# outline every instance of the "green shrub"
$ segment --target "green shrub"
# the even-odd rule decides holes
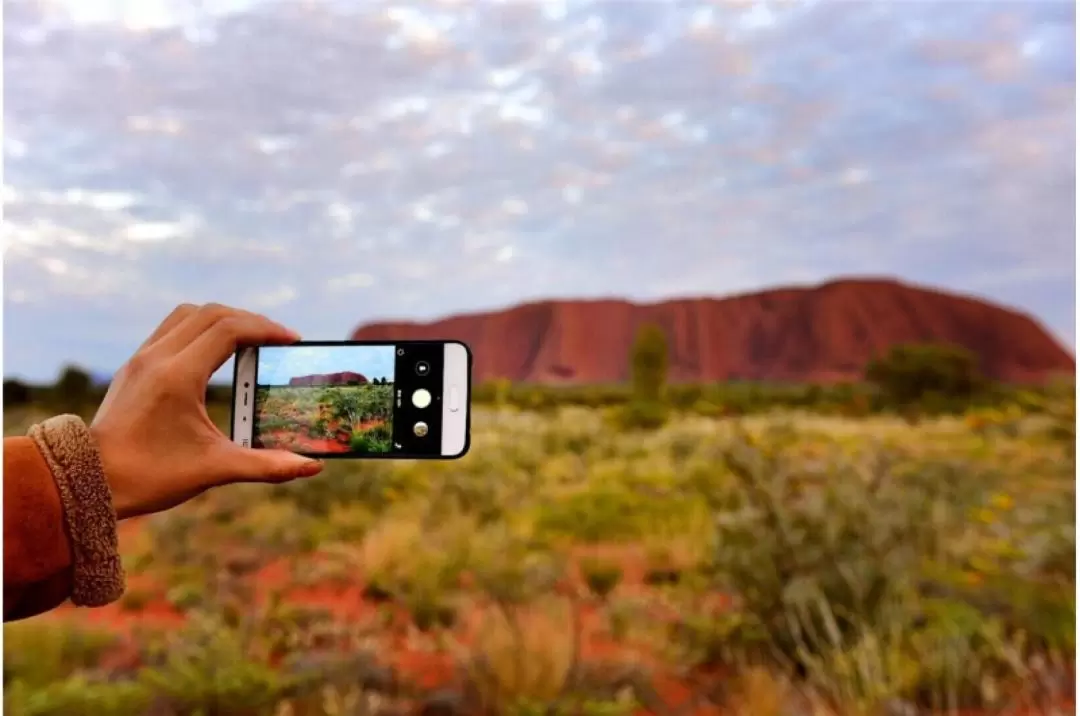
[[[391,446],[392,438],[392,430],[389,424],[384,423],[365,431],[359,431],[353,432],[350,441],[350,449],[354,451],[379,453],[388,452]]]
[[[1033,613],[1049,613],[1047,603],[1026,610],[1027,622],[1010,626],[1001,602],[980,606],[941,578],[943,573],[963,574],[978,553],[980,523],[973,523],[994,484],[993,476],[972,466],[927,462],[900,470],[900,456],[882,453],[863,460],[839,459],[816,473],[786,455],[791,436],[780,433],[756,440],[745,436],[724,458],[737,483],[718,519],[716,568],[725,590],[739,596],[740,610],[720,623],[710,644],[725,657],[769,654],[843,690],[846,698],[881,704],[885,698],[906,697],[925,703],[945,692],[965,706],[988,704],[987,683],[1003,684],[1017,677],[1015,660],[997,648],[1023,629],[1031,630]],[[1055,616],[1055,626],[1038,629],[1061,638],[1073,623]],[[886,678],[884,672],[855,673],[873,663],[899,671]],[[1060,602],[1056,615],[1074,612],[1073,602]],[[1003,601],[1015,606],[1022,603],[1015,595]]]
[[[109,632],[94,630],[60,621],[25,621],[5,625],[3,641],[3,665],[5,681],[18,681],[34,688],[66,678],[78,672],[95,668],[105,654],[118,643],[117,637]]]
[[[161,667],[143,671],[140,680],[175,710],[184,713],[208,712],[226,714],[257,713],[272,706],[294,691],[300,680],[270,667],[263,661],[254,657],[250,646],[240,639],[240,634],[215,619],[197,619],[161,649],[164,661]]]
[[[420,631],[427,632],[437,628],[449,628],[453,626],[457,617],[457,609],[438,593],[433,590],[422,589],[411,592],[406,599],[406,604],[413,622]]]
[[[32,398],[32,392],[30,386],[20,381],[12,379],[3,380],[3,407],[7,408],[25,405],[31,402]]]
[[[653,325],[645,325],[639,331],[632,347],[630,359],[632,393],[635,401],[647,404],[662,402],[668,369],[668,360],[667,339],[662,329]]]
[[[971,352],[959,347],[942,345],[902,345],[893,347],[887,354],[870,362],[866,368],[866,379],[879,390],[885,400],[894,405],[920,405],[930,412],[944,412],[963,405],[986,387],[986,381],[980,372],[977,359]]]
[[[625,429],[655,430],[665,425],[669,417],[669,409],[664,403],[657,401],[644,401],[634,400],[623,407],[617,415],[619,426]]]
[[[94,398],[93,382],[89,374],[83,370],[72,366],[66,366],[62,371],[53,389],[53,402],[57,409],[66,412],[79,414]]]
[[[205,604],[207,600],[205,585],[196,583],[188,583],[184,584],[180,584],[168,590],[166,594],[166,601],[177,610],[183,612],[196,608]]]
[[[549,501],[540,508],[536,523],[537,532],[577,538],[588,543],[639,537],[663,526],[677,524],[701,507],[692,498],[679,495],[656,497],[616,486],[598,485]]]
[[[596,597],[602,600],[606,600],[618,585],[623,577],[623,569],[615,563],[597,559],[582,560],[581,567],[582,575],[591,593]]]
[[[153,701],[153,691],[144,684],[137,681],[93,681],[84,676],[74,676],[66,679],[38,686],[32,686],[19,680],[4,686],[4,711],[15,716],[69,716],[73,714],[92,714],[96,716],[128,716],[146,713]]]
[[[120,605],[123,610],[129,612],[141,612],[152,602],[155,596],[153,592],[145,589],[129,588],[125,592],[121,598]]]

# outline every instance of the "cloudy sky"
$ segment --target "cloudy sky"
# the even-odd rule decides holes
[[[190,0],[4,0],[5,374],[47,380],[68,360],[105,373],[117,368],[175,303],[214,300],[265,312],[315,339],[340,339],[359,323],[392,318],[429,318],[546,297],[717,295],[851,274],[882,274],[984,296],[1031,311],[1067,342],[1075,342],[1074,8],[1067,0],[718,1],[332,0],[205,0],[211,15]]]
[[[393,380],[395,361],[394,348],[390,346],[351,346],[347,347],[267,347],[259,350],[258,385],[287,385],[293,377],[317,374],[326,374],[349,371],[359,373],[371,380],[386,378]]]

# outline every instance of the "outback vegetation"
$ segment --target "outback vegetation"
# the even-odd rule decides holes
[[[396,461],[334,462],[316,479],[279,487],[241,486],[216,490],[177,510],[123,525],[121,540],[130,586],[121,602],[93,612],[66,609],[5,627],[5,711],[14,714],[256,715],[463,714],[737,714],[746,716],[1072,713],[1074,693],[1075,621],[1075,403],[1070,385],[1018,391],[937,375],[933,346],[883,357],[864,386],[777,389],[746,386],[665,386],[666,350],[645,332],[630,357],[635,381],[629,388],[542,389],[497,384],[475,416],[472,451],[465,459],[444,463]],[[53,409],[40,398],[6,410],[6,432],[15,434]],[[949,359],[940,369],[951,376],[977,366]],[[798,392],[805,404],[766,399]],[[224,424],[228,408],[211,403],[211,411]]]
[[[255,396],[257,444],[262,447],[285,448],[312,453],[389,452],[392,438],[393,385],[386,382],[352,386],[259,387]]]

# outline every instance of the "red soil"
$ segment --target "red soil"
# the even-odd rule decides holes
[[[358,340],[412,340],[454,337],[469,344],[474,354],[473,376],[480,381],[498,378],[529,382],[611,383],[628,380],[627,356],[638,328],[645,323],[659,324],[668,337],[671,381],[704,382],[738,379],[795,382],[829,382],[859,380],[868,361],[900,343],[946,343],[965,347],[978,356],[988,377],[1011,382],[1041,381],[1055,374],[1075,375],[1075,358],[1033,318],[1013,310],[969,297],[907,285],[893,280],[852,279],[835,281],[809,288],[792,287],[724,298],[682,299],[644,306],[619,300],[549,301],[526,304],[499,311],[456,316],[428,324],[399,322],[371,324],[358,328],[351,337]]]
[[[454,654],[433,649],[431,640],[423,638],[402,606],[386,606],[393,616],[391,625],[381,624],[381,607],[365,597],[361,575],[354,575],[349,584],[335,585],[292,586],[295,561],[279,560],[266,565],[250,576],[255,590],[255,604],[265,604],[272,593],[279,593],[288,603],[324,609],[336,620],[377,630],[380,657],[405,681],[427,690],[454,689],[461,675]],[[695,698],[695,684],[716,683],[724,676],[701,672],[687,676],[675,674],[650,645],[627,639],[615,640],[609,631],[609,619],[595,599],[577,599],[581,656],[584,662],[632,663],[650,670],[655,691],[670,709],[681,708]],[[176,628],[182,625],[185,617],[166,604],[160,596],[138,611],[125,611],[119,603],[80,612],[86,623],[108,628],[134,639],[137,626]],[[640,548],[619,545],[573,549],[573,558],[600,556],[621,565],[624,576],[614,596],[657,596],[654,590],[642,582],[647,568]],[[496,615],[492,605],[474,594],[459,605],[458,620],[451,632],[455,642],[468,649]],[[130,640],[109,656],[107,666],[137,666],[137,654]],[[660,621],[675,621],[676,612],[655,599],[649,612]],[[539,623],[557,635],[553,639],[572,639],[571,623],[548,622]],[[581,572],[575,569],[559,591],[583,593]],[[697,605],[702,610],[719,611],[729,607],[729,600],[718,595]],[[709,702],[684,712],[692,716],[719,715],[719,708]],[[129,589],[153,589],[153,582],[143,577],[129,578]],[[139,525],[129,522],[122,527],[121,544],[133,538]],[[315,555],[301,558],[303,568],[310,569],[325,558]],[[73,608],[65,604],[56,615],[71,614]],[[1044,711],[1017,711],[1018,716],[1033,716]],[[1062,705],[1071,713],[1072,700]],[[964,716],[983,716],[973,710]],[[643,709],[638,714],[653,713]]]
[[[273,440],[272,446],[287,446],[306,453],[346,453],[350,451],[350,440],[352,431],[345,432],[332,422],[329,429],[338,438],[316,438],[306,434],[300,429],[294,431],[286,430],[271,431],[266,435]],[[361,422],[354,430],[362,432],[382,425],[387,421],[377,420]]]

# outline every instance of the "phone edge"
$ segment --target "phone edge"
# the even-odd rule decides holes
[[[230,426],[230,437],[231,441],[243,447],[253,447],[254,429],[253,421],[246,421],[246,425],[240,426],[240,417],[249,412],[254,417],[254,396],[250,396],[248,409],[241,405],[242,398],[241,371],[246,379],[250,371],[250,382],[254,385],[257,379],[257,362],[258,351],[257,347],[246,346],[238,349],[235,355],[234,364],[233,394],[231,403]]]
[[[448,341],[443,342],[443,384],[441,406],[442,435],[440,437],[440,458],[445,459],[457,459],[465,455],[469,449],[469,427],[471,415],[470,402],[471,366],[471,353],[467,345],[459,341]],[[459,411],[450,411],[451,390],[461,391],[457,399],[464,402],[459,404]],[[453,435],[448,432],[448,428],[453,428]],[[454,441],[448,443],[448,437]],[[453,350],[460,346],[460,351]]]

